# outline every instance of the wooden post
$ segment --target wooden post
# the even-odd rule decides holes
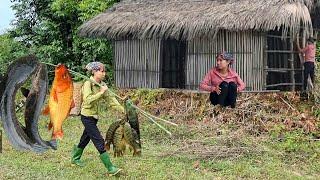
[[[300,61],[302,70],[301,74],[302,72],[302,88],[304,91],[303,87],[304,89],[303,85],[304,87],[304,78],[308,78],[306,77],[304,77],[304,56],[300,53],[299,52]],[[302,44],[302,48],[304,48],[306,43],[306,30],[303,30]]]
[[[267,51],[268,47],[267,40],[267,35],[265,32],[264,36],[265,40],[264,38],[264,45],[263,50],[264,50],[263,54],[264,52],[263,64],[263,68],[266,69],[268,68],[267,62],[268,60],[268,55]],[[268,71],[267,73],[264,69],[263,71],[263,90],[266,90],[267,83],[267,79]]]
[[[294,73],[295,75],[294,66],[294,52],[293,54],[294,46],[294,36],[292,35],[290,39],[290,44],[291,54],[291,58],[289,59],[289,63],[291,67],[292,70],[291,70],[290,74],[292,86],[291,87],[291,91],[294,91],[295,89],[295,80]]]

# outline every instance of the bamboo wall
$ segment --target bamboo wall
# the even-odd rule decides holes
[[[296,46],[291,36],[282,36],[281,32],[277,31],[267,33],[267,39],[266,46],[267,44],[266,55],[267,63],[265,69],[267,75],[266,79],[267,83],[267,89],[270,90],[274,90],[274,89],[286,91],[291,90],[300,90],[302,86],[302,79],[303,71],[300,60],[299,55],[295,47]]]
[[[160,88],[160,50],[161,48],[159,40],[126,40],[122,41],[114,41],[115,73],[115,82],[117,87],[126,88]]]
[[[201,81],[210,69],[215,66],[215,58],[220,51],[225,50],[233,53],[235,60],[233,67],[240,76],[246,85],[246,90],[252,91],[259,90],[263,90],[264,86],[264,72],[263,67],[265,36],[263,33],[253,32],[230,32],[222,31],[217,34],[216,39],[195,39],[188,42],[186,64],[186,89],[198,89]]]

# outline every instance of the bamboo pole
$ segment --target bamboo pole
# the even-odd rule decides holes
[[[302,83],[294,83],[296,84],[290,83],[279,83],[277,84],[267,85],[267,87],[272,87],[283,86],[287,86],[298,85],[302,85]]]
[[[263,69],[268,68],[268,63],[267,65],[268,60],[268,56],[267,49],[268,49],[267,38],[266,33],[263,33],[264,40],[263,47]],[[264,69],[263,74],[263,88],[261,89],[266,90],[267,80],[267,75],[268,75],[266,71]]]
[[[290,63],[291,68],[291,72],[290,74],[292,86],[291,87],[291,91],[294,91],[295,89],[295,79],[294,75],[295,71],[294,70],[294,55],[295,54],[291,53],[291,57],[289,61]],[[293,35],[292,38],[290,40],[290,46],[292,52],[294,48],[293,39]]]
[[[258,84],[259,71],[258,70],[259,62],[260,60],[258,56],[259,55],[258,51],[259,45],[259,38],[258,40],[259,36],[254,32],[253,31],[254,41],[254,47],[252,53],[252,58],[253,56],[252,60],[253,68],[252,66],[253,71],[253,75],[252,75],[254,79],[254,83],[253,90],[257,90]]]
[[[175,89],[171,89],[169,90],[173,90],[185,93],[198,94],[210,94],[210,92],[198,90],[187,90]],[[240,91],[239,94],[255,93],[269,93],[280,92],[280,90],[257,90],[255,91]],[[164,88],[162,89],[166,89],[168,88]]]
[[[260,60],[259,63],[260,61],[259,70],[260,74],[259,81],[260,85],[259,83],[259,90],[263,90],[264,80],[264,74],[263,70],[264,66],[263,68],[264,58],[264,45],[265,43],[264,34],[260,32],[259,34],[260,38],[260,46],[259,50],[260,56],[259,55]]]
[[[302,84],[303,84],[305,76],[304,78],[304,64],[303,66],[304,62],[304,59],[301,53],[297,54],[299,55],[301,70],[302,69],[301,75],[302,79]],[[302,44],[303,48],[305,44],[306,39],[305,41],[305,31],[303,31],[302,40]],[[301,45],[299,40],[300,36],[301,35],[297,34],[297,44],[300,46]],[[302,85],[302,89],[304,88]]]
[[[304,77],[304,58],[301,53],[299,53],[300,57],[299,55],[300,58],[301,66],[303,70],[302,73],[302,78],[303,76],[302,80],[303,78],[302,82],[304,82],[304,78],[308,78],[309,77]],[[306,34],[307,34],[305,30],[303,32],[302,47],[302,48],[305,47],[306,43]]]
[[[171,136],[172,136],[172,133],[171,132],[167,130],[162,126],[151,118],[151,117],[146,114],[142,112],[142,116],[143,114],[146,118],[150,120],[154,123],[160,128],[165,131],[165,132]]]
[[[253,72],[253,65],[251,57],[249,55],[251,54],[243,54],[244,58],[247,59],[248,65],[246,68],[247,68],[247,73],[248,81],[251,83],[249,88],[252,88],[249,90],[253,90],[254,88],[255,80],[254,80],[255,78]],[[243,36],[243,38],[245,38],[247,42],[248,43],[243,44],[243,47],[244,49],[249,46],[250,47],[254,42],[254,37],[251,36],[249,37],[246,31]]]

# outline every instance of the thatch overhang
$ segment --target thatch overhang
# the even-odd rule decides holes
[[[318,0],[315,4],[311,11],[311,17],[313,24],[313,28],[317,30],[318,31],[320,31],[320,0]]]
[[[294,33],[298,31],[301,27],[305,29],[307,34],[312,34],[312,23],[309,10],[315,5],[315,0],[126,0],[114,5],[103,13],[100,14],[85,23],[79,28],[79,36],[99,38],[118,39],[128,38],[128,37],[141,39],[152,38],[192,39],[196,37],[209,37],[214,36],[219,30],[224,29],[234,31],[254,30],[261,31],[277,30],[281,29],[285,32],[289,30]]]

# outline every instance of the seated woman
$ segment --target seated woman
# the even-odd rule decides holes
[[[234,70],[229,67],[234,61],[232,54],[227,52],[222,52],[217,56],[216,61],[216,67],[212,68],[206,75],[202,82],[200,84],[200,89],[206,91],[210,91],[210,100],[213,105],[219,104],[222,106],[231,106],[231,108],[235,108],[236,100],[237,96],[237,92],[242,91],[245,87],[244,83],[239,76]]]

